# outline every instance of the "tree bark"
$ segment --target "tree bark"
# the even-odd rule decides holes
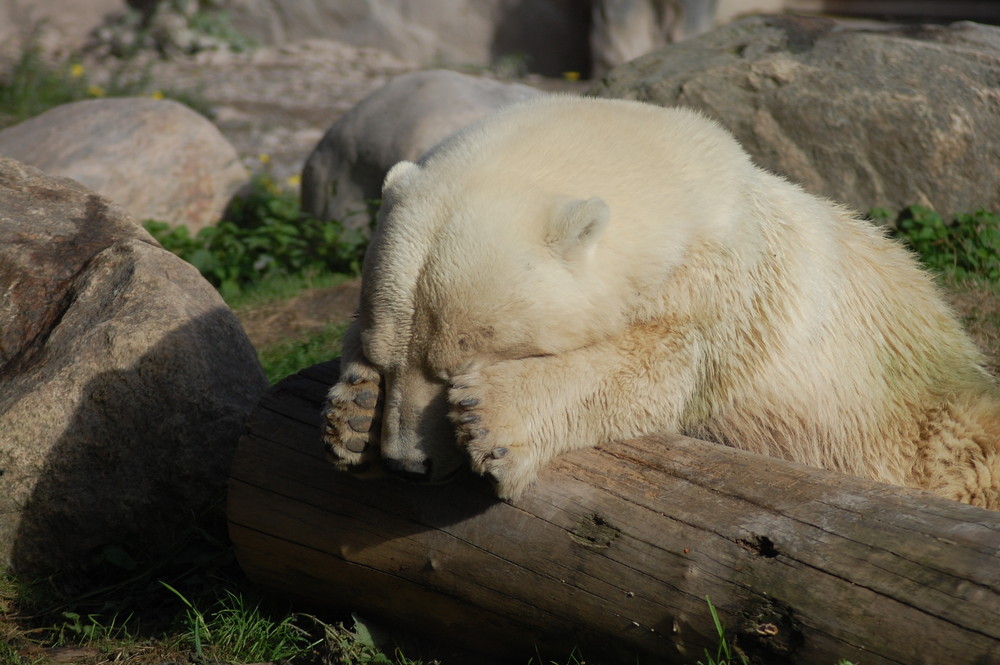
[[[338,472],[324,460],[319,431],[319,405],[337,375],[336,361],[315,366],[278,384],[260,403],[237,450],[230,481],[228,515],[237,557],[251,579],[276,592],[369,617],[493,654],[506,653],[522,664],[538,649],[563,661],[574,646],[591,662],[694,663],[719,644],[706,599],[710,598],[733,641],[755,662],[820,665],[844,658],[863,665],[901,664],[1000,663],[1000,515],[917,491],[901,489],[678,436],[653,436],[571,453],[554,460],[526,496],[510,504],[495,500],[487,483],[471,474],[445,486],[419,487],[392,480],[361,481]]]

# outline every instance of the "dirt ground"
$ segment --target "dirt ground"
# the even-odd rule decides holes
[[[283,341],[302,337],[330,325],[337,325],[348,321],[357,309],[360,293],[360,279],[355,279],[332,287],[307,289],[291,299],[268,303],[260,306],[239,309],[236,313],[255,348],[259,350],[267,346]]]

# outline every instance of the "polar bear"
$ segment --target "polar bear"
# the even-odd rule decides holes
[[[338,467],[362,473],[380,469],[417,481],[444,481],[465,464],[493,481],[500,498],[516,498],[532,483],[541,467],[562,451],[653,433],[680,433],[764,454],[937,494],[1000,510],[1000,391],[975,348],[912,255],[869,223],[755,166],[731,134],[696,112],[625,101],[552,96],[509,107],[449,138],[416,163],[400,162],[385,177],[382,210],[364,262],[360,314],[345,334],[340,378],[324,407],[327,454]]]

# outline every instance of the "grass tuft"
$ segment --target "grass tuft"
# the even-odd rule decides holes
[[[329,326],[319,331],[300,338],[280,342],[262,349],[258,355],[262,366],[269,381],[273,384],[303,369],[338,356],[344,331],[348,324]]]
[[[242,594],[226,589],[217,602],[214,610],[207,614],[201,611],[180,592],[165,582],[161,582],[163,586],[179,598],[186,607],[182,632],[177,640],[183,645],[190,644],[198,658],[204,659],[209,655],[212,659],[234,662],[272,662],[290,660],[306,653],[316,644],[309,641],[305,632],[294,624],[298,615],[290,614],[280,619],[275,619],[263,612],[259,603],[249,604]]]

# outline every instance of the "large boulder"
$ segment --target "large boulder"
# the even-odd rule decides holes
[[[672,45],[612,70],[591,94],[699,109],[733,131],[759,164],[804,185],[806,189],[864,210],[877,206],[896,209],[919,202],[946,214],[979,208],[1000,209],[1000,37],[1000,28],[966,22],[949,25],[850,29],[829,19],[780,16],[743,19],[681,44]]]
[[[0,407],[0,563],[30,577],[77,570],[112,545],[138,558],[162,555],[191,525],[195,516],[216,504],[224,490],[231,457],[247,414],[268,385],[254,351],[233,313],[194,268],[160,247],[122,208],[71,180],[51,177],[10,159],[0,158]]]
[[[64,0],[0,0],[0,71],[8,63],[19,57],[25,48],[34,46],[49,54],[65,55],[78,49],[86,43],[89,32],[110,14],[125,11],[127,0],[74,0],[71,12]]]
[[[371,222],[368,201],[381,198],[381,185],[387,171],[400,160],[414,160],[445,137],[504,105],[542,94],[539,90],[524,85],[505,83],[444,70],[432,70],[405,74],[395,78],[360,102],[331,127],[306,161],[301,178],[302,208],[320,219],[338,219],[350,228],[364,228]]]
[[[593,76],[671,43],[679,42],[710,30],[715,26],[718,0],[592,0],[591,5],[591,24],[589,36]]]
[[[88,100],[62,105],[0,132],[0,154],[36,167],[50,174],[70,177],[119,203],[137,220],[153,219],[186,226],[193,232],[218,221],[232,196],[249,181],[249,176],[233,147],[209,120],[178,102],[145,98],[110,98]]]
[[[557,75],[564,71],[585,69],[588,65],[588,4],[574,0],[534,0],[527,2],[504,0],[356,0],[298,0],[291,2],[276,0],[224,0],[221,4],[238,30],[264,43],[273,44],[315,37],[339,40],[358,46],[370,46],[388,51],[399,57],[426,66],[436,62],[455,66],[488,65],[506,56],[524,59],[527,68],[535,72]]]

